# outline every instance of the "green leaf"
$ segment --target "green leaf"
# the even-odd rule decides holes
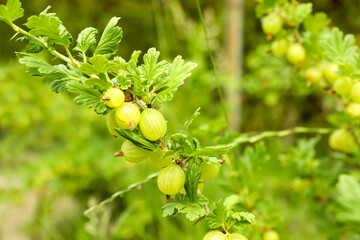
[[[24,10],[25,9],[21,8],[22,4],[20,1],[21,0],[8,0],[5,7],[5,5],[0,5],[0,20],[4,20],[8,22],[12,22],[19,18],[23,17],[24,15]]]
[[[116,52],[119,44],[122,38],[122,30],[120,27],[116,26],[120,18],[116,17],[113,17],[109,22],[104,31],[102,35],[98,45],[95,51],[95,54],[101,54],[103,55],[112,54]]]
[[[70,79],[61,79],[57,80],[54,80],[52,83],[51,87],[52,91],[57,92],[55,93],[60,93],[67,92],[67,84],[69,80]]]
[[[135,131],[118,128],[114,128],[116,132],[118,132],[121,136],[130,141],[137,146],[142,148],[145,149],[152,151],[156,149],[155,143],[153,143],[140,136]]]
[[[195,203],[198,199],[197,188],[198,190],[198,184],[201,177],[201,172],[199,171],[199,167],[197,164],[193,163],[188,169],[186,176],[185,187],[186,193],[190,201],[191,202]]]
[[[327,119],[329,123],[339,128],[343,127],[347,125],[351,125],[355,124],[357,120],[355,119],[350,115],[345,112],[337,112],[328,116]]]
[[[25,49],[26,53],[40,53],[44,48],[44,46],[37,42],[33,40],[30,40],[27,45]]]
[[[200,109],[202,108],[199,108],[201,107],[197,108],[190,118],[189,120],[184,123],[184,126],[181,132],[182,133],[186,132],[188,128],[192,123],[200,114]]]
[[[312,10],[312,3],[307,3],[295,4],[292,2],[288,2],[280,9],[284,18],[288,20],[288,24],[293,26],[297,26],[299,25],[311,14]]]
[[[197,64],[190,62],[185,63],[181,56],[177,56],[172,63],[168,64],[168,69],[166,73],[166,77],[160,78],[159,77],[159,81],[154,81],[154,91],[157,93],[156,98],[161,102],[166,102],[170,101],[173,97],[174,93],[177,91],[178,87],[182,85],[187,77],[191,76],[191,72],[197,65]]]
[[[196,150],[198,148],[199,144],[198,140],[195,138],[194,137],[183,134],[178,133],[171,136],[171,138],[172,148],[181,151],[181,153],[184,153],[189,154]]]
[[[29,17],[26,26],[31,29],[30,33],[36,36],[45,36],[49,45],[52,46],[55,44],[59,44],[68,47],[72,44],[73,40],[71,35],[59,19],[55,14],[48,14],[47,12],[48,8],[38,16],[33,16]]]
[[[88,51],[91,47],[97,43],[96,39],[97,33],[98,35],[98,30],[92,27],[88,27],[81,32],[80,33],[77,39],[77,44],[75,48],[72,50],[82,52],[84,53]]]
[[[67,85],[68,91],[70,93],[75,95],[74,102],[80,105],[85,105],[91,107],[89,108],[94,108],[94,111],[99,114],[105,114],[110,110],[108,106],[102,101],[101,100],[101,94],[98,90],[91,88],[87,87],[83,84],[77,81],[69,81]]]
[[[347,175],[342,175],[339,177],[339,181],[336,186],[337,191],[336,200],[340,206],[340,210],[336,215],[336,220],[340,222],[348,224],[358,228],[360,221],[360,185],[358,181],[354,177]]]
[[[356,65],[355,58],[357,54],[358,47],[356,45],[356,40],[353,34],[349,34],[344,36],[343,32],[337,28],[333,28],[329,36],[321,41],[321,45],[324,51],[324,55],[331,61],[336,62],[343,64],[347,64]]]
[[[97,87],[101,90],[106,90],[112,87],[112,83],[108,82],[104,74],[99,74],[99,78],[90,78],[85,80],[84,85],[88,87],[93,88]]]
[[[94,75],[98,75],[100,73],[104,73],[115,66],[117,65],[113,61],[109,61],[105,56],[101,55],[96,55],[88,60],[90,61],[85,63],[84,63],[80,66],[80,70],[89,75],[96,74]]]
[[[246,224],[254,224],[255,222],[255,215],[251,213],[247,212],[231,212],[229,215],[229,219],[231,219],[236,222],[237,225]]]
[[[200,156],[215,157],[228,153],[234,146],[230,144],[231,145],[219,145],[206,147],[202,149],[198,149],[192,153],[191,152],[190,156]]]
[[[225,225],[227,216],[227,211],[224,207],[222,200],[221,200],[217,202],[216,201],[214,209],[211,213],[210,212],[206,218],[207,221],[209,225],[210,229],[218,229],[223,226]]]
[[[322,30],[327,27],[330,23],[331,21],[327,16],[326,14],[322,12],[318,12],[317,14],[311,15],[305,19],[304,24],[305,30],[311,32],[316,33]]]

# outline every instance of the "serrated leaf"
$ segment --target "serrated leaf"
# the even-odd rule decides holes
[[[108,82],[106,79],[106,77],[101,74],[100,73],[99,78],[90,78],[85,80],[84,83],[85,86],[93,88],[97,87],[98,88],[101,90],[106,90],[112,87],[112,83]]]
[[[121,42],[122,36],[122,30],[120,27],[116,26],[120,18],[118,17],[113,17],[109,22],[104,31],[101,37],[97,47],[95,51],[95,54],[101,54],[103,55],[112,54],[116,52],[119,44]]]
[[[33,40],[30,40],[26,46],[25,50],[27,54],[28,53],[40,53],[44,48],[44,46],[37,42]]]
[[[236,222],[236,224],[254,224],[255,222],[255,215],[251,213],[247,212],[231,212],[228,217]]]
[[[198,148],[199,144],[198,140],[195,138],[194,137],[183,134],[178,133],[176,134],[175,134],[170,137],[172,144],[173,148],[176,149],[181,150],[181,152],[189,154],[196,150]]]
[[[187,206],[178,209],[179,213],[181,213],[186,214],[186,218],[190,220],[190,221],[194,221],[205,215],[206,211],[204,207],[204,206],[201,205],[196,203],[192,203],[194,204],[188,204]]]
[[[288,2],[280,9],[284,18],[288,20],[288,24],[293,26],[297,26],[299,25],[311,14],[312,10],[312,3],[305,3],[295,4],[292,2]]]
[[[89,62],[86,62],[82,64],[81,63],[80,70],[89,75],[94,75],[92,74],[98,75],[98,74],[107,72],[107,71],[117,65],[113,61],[109,61],[105,56],[101,55],[96,55],[89,59]]]
[[[354,177],[347,175],[342,175],[339,177],[339,181],[336,186],[337,192],[336,199],[337,203],[341,206],[341,210],[336,214],[336,220],[340,222],[346,223],[358,227],[360,223],[360,185],[358,181]]]
[[[162,207],[163,211],[163,217],[171,216],[175,214],[176,210],[176,207],[178,203],[171,202],[166,204]]]
[[[327,16],[326,14],[322,12],[318,12],[313,15],[311,15],[305,19],[304,24],[305,30],[311,32],[316,33],[327,27],[330,23],[331,21]]]
[[[52,83],[51,87],[52,91],[57,92],[55,93],[60,93],[67,92],[67,84],[69,80],[70,79],[61,79],[57,80],[54,80]]]
[[[354,35],[350,34],[344,35],[342,31],[337,28],[333,28],[329,36],[321,41],[321,45],[324,51],[324,54],[330,61],[337,62],[344,64],[350,64],[356,66],[355,60],[357,53],[358,48],[356,45],[356,40]]]
[[[178,87],[182,85],[187,77],[191,76],[191,72],[197,65],[197,64],[190,62],[185,63],[181,56],[177,56],[172,63],[168,64],[168,69],[166,73],[167,76],[159,79],[160,80],[154,83],[154,91],[157,93],[156,98],[161,102],[166,102],[170,101],[173,97],[174,93],[177,91]]]
[[[98,90],[91,88],[87,87],[83,84],[77,81],[69,81],[67,85],[68,92],[75,95],[74,102],[80,105],[85,105],[91,107],[89,108],[94,108],[95,112],[99,114],[105,114],[111,109],[102,101],[101,100],[101,94]]]
[[[224,225],[226,223],[227,213],[226,209],[225,209],[222,201],[221,200],[217,202],[216,201],[214,209],[211,213],[210,212],[206,218],[207,221],[209,225],[210,229],[218,229]]]
[[[201,177],[201,172],[199,171],[199,167],[197,164],[193,163],[188,169],[186,176],[185,186],[186,193],[190,201],[191,202],[195,203],[198,199],[197,188],[198,190],[198,184]]]
[[[0,5],[0,20],[4,20],[8,22],[12,22],[19,18],[23,17],[24,15],[24,10],[25,9],[21,8],[22,4],[20,1],[21,0],[8,0],[6,4],[7,5]]]
[[[121,136],[130,141],[137,146],[142,148],[148,150],[152,151],[156,149],[155,143],[153,143],[140,136],[135,132],[131,130],[128,130],[119,128],[115,128],[113,129],[121,135]]]
[[[59,44],[68,47],[72,44],[73,40],[71,35],[59,19],[55,14],[49,14],[45,11],[38,16],[33,16],[29,17],[26,26],[31,29],[30,33],[36,36],[44,36],[47,38],[47,42],[52,46],[54,44]]]
[[[94,45],[97,43],[96,39],[97,33],[98,35],[98,30],[92,27],[89,27],[85,29],[78,35],[77,42],[77,44],[75,48],[72,50],[85,53]]]

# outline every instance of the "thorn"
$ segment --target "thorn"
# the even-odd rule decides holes
[[[123,152],[121,151],[122,152],[118,152],[114,154],[114,157],[119,157],[123,156]]]
[[[225,161],[226,160],[225,157],[222,157],[221,162],[220,160],[219,164],[223,164]]]
[[[169,203],[170,202],[170,198],[171,196],[170,195],[166,195],[165,203]]]
[[[18,32],[14,34],[9,41],[11,41],[20,33]]]
[[[182,162],[183,161],[179,158],[174,161],[178,164]]]

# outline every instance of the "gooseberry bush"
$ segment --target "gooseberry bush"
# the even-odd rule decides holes
[[[360,82],[359,78],[360,58],[354,35],[345,35],[337,28],[328,28],[330,21],[324,13],[312,13],[312,4],[281,0],[261,0],[256,11],[269,44],[269,52],[279,58],[284,58],[304,80],[301,84],[306,88],[317,88],[337,99],[338,111],[328,118],[334,129],[296,127],[288,130],[263,132],[257,135],[233,133],[220,139],[218,145],[202,147],[197,139],[189,134],[188,128],[200,113],[200,109],[196,110],[178,133],[169,133],[166,118],[161,112],[162,106],[172,100],[177,90],[191,74],[197,64],[184,61],[180,55],[171,61],[160,60],[160,52],[151,47],[141,58],[141,51],[134,51],[128,61],[115,54],[122,39],[122,30],[118,25],[119,17],[112,18],[101,34],[94,27],[89,27],[80,32],[76,40],[72,36],[55,13],[50,13],[50,6],[38,15],[29,17],[25,24],[26,30],[13,23],[24,15],[20,0],[8,0],[6,5],[0,5],[0,20],[9,25],[15,32],[14,38],[27,44],[24,52],[17,52],[19,62],[27,66],[27,72],[32,76],[42,77],[45,84],[50,84],[52,92],[74,95],[74,102],[93,109],[96,114],[103,115],[111,136],[122,139],[119,151],[113,155],[132,163],[149,162],[159,169],[158,173],[150,174],[145,180],[133,184],[90,208],[85,212],[87,216],[115,198],[157,177],[158,194],[165,194],[165,203],[162,210],[164,217],[183,214],[194,224],[205,218],[210,229],[203,240],[246,240],[244,229],[250,224],[250,231],[257,231],[263,240],[280,240],[276,224],[271,222],[273,213],[261,204],[261,196],[252,193],[252,188],[256,190],[260,181],[253,180],[261,175],[259,161],[266,161],[270,159],[263,142],[258,142],[266,138],[287,136],[296,133],[302,134],[313,133],[318,135],[331,133],[328,141],[337,158],[358,164],[359,154]],[[357,233],[360,222],[360,185],[350,171],[336,179],[334,202],[338,210],[336,220]],[[319,137],[307,141],[301,141],[285,155],[279,157],[286,164],[294,163],[301,176],[289,184],[292,191],[303,191],[317,176],[316,168],[320,163],[315,158],[314,149]],[[229,176],[227,185],[235,194],[212,204],[202,192],[207,180],[217,176],[223,163],[232,157],[231,150],[244,143],[256,143],[253,147],[246,147],[239,158],[240,166],[238,173]],[[45,60],[42,52],[48,52],[63,63],[59,64]],[[255,225],[255,215],[259,217],[260,224]],[[300,161],[304,156],[310,161],[304,163]]]
[[[134,51],[128,61],[116,55],[118,46],[122,39],[122,29],[117,25],[120,18],[115,17],[111,19],[98,40],[99,30],[89,27],[80,32],[75,42],[73,38],[56,14],[49,12],[50,6],[38,15],[29,17],[25,25],[30,30],[26,30],[13,23],[24,15],[20,0],[8,0],[6,5],[0,5],[0,20],[9,25],[16,33],[14,38],[27,43],[25,52],[17,52],[19,62],[27,66],[27,72],[32,76],[38,76],[43,78],[43,83],[51,85],[51,90],[57,93],[66,93],[74,96],[74,103],[94,109],[94,113],[106,116],[107,128],[112,136],[124,138],[120,152],[115,153],[113,157],[123,157],[127,162],[138,163],[146,160],[162,170],[156,175],[159,190],[166,195],[166,203],[163,208],[164,216],[170,216],[180,213],[185,214],[190,221],[199,221],[207,216],[209,224],[215,224],[219,232],[226,238],[236,239],[236,235],[229,233],[254,222],[254,215],[248,212],[233,212],[222,208],[227,215],[226,219],[218,219],[216,213],[210,213],[208,198],[201,193],[205,179],[213,178],[218,174],[222,161],[222,155],[228,152],[235,145],[219,145],[202,148],[196,138],[187,134],[187,129],[192,122],[199,114],[199,108],[184,125],[182,131],[171,135],[167,133],[167,122],[160,110],[162,106],[172,99],[179,86],[190,76],[192,71],[197,65],[191,62],[185,62],[180,55],[171,62],[163,60],[159,61],[160,52],[151,47],[142,57],[143,64],[137,64],[142,51]],[[44,50],[66,63],[56,65],[48,62],[40,55]],[[225,222],[232,222],[225,227]],[[93,211],[94,205],[87,213]]]

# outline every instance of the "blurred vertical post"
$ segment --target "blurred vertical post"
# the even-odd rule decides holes
[[[226,85],[225,92],[225,96],[227,104],[229,107],[229,122],[231,130],[234,131],[239,132],[241,127],[242,113],[242,94],[240,86],[242,76],[243,62],[243,49],[244,39],[243,35],[244,5],[244,0],[227,0],[226,13],[227,18],[226,25],[227,32],[226,45],[226,53],[227,69],[226,69],[229,80]]]

